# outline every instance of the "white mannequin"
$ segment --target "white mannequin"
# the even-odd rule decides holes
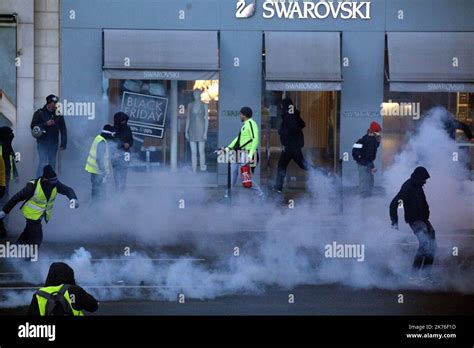
[[[208,125],[209,121],[208,116],[208,105],[201,101],[201,90],[197,89],[193,91],[194,101],[188,105],[186,125],[186,132],[185,134],[186,138],[190,143],[192,162],[192,168],[195,173],[197,169],[197,147],[199,147],[199,153],[200,171],[206,171],[205,144],[207,137]]]

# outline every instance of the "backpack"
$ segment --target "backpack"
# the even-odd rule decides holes
[[[73,316],[72,308],[69,303],[64,296],[65,292],[69,289],[69,285],[63,285],[59,292],[51,294],[40,290],[37,291],[36,294],[37,295],[47,299],[46,309],[45,312],[45,316]]]
[[[365,156],[365,146],[363,138],[361,138],[355,142],[352,149],[352,155],[353,159],[357,162],[359,162],[363,160]]]

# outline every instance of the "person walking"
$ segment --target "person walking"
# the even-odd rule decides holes
[[[437,246],[436,241],[435,231],[429,220],[430,216],[430,209],[424,192],[423,187],[430,176],[426,168],[420,166],[415,169],[408,180],[402,186],[400,190],[391,202],[389,210],[390,214],[392,228],[399,230],[397,209],[402,204],[405,215],[405,220],[413,231],[419,242],[419,246],[413,262],[411,280],[418,283],[432,283],[431,272]]]
[[[376,158],[377,150],[380,145],[382,127],[376,122],[371,122],[371,123],[366,135],[359,139],[353,146],[352,154],[355,161],[357,162],[359,178],[358,192],[361,197],[365,198],[371,196],[374,185],[374,175],[377,171],[374,162]]]
[[[258,162],[258,156],[259,134],[257,123],[252,119],[253,113],[252,109],[249,107],[243,107],[240,111],[240,117],[242,125],[239,133],[225,149],[227,151],[232,150],[236,154],[235,159],[231,165],[231,185],[234,186],[237,184],[240,173],[242,167],[250,164],[252,173],[254,172]],[[254,181],[252,181],[251,189],[255,191],[260,198],[264,198],[264,194],[259,185]]]
[[[302,130],[306,127],[305,123],[300,115],[300,111],[295,109],[292,99],[286,98],[281,101],[282,122],[279,128],[278,132],[280,136],[280,141],[283,147],[278,164],[277,177],[274,185],[272,189],[278,193],[282,192],[284,181],[286,176],[287,168],[292,159],[298,166],[304,170],[309,170],[310,166],[303,156],[302,149],[304,145],[304,135]]]

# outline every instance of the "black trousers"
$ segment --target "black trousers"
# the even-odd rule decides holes
[[[19,244],[38,245],[38,248],[41,244],[43,239],[43,234],[41,220],[31,220],[27,219],[25,228],[23,232],[19,237],[15,244]]]
[[[291,160],[294,160],[297,165],[301,168],[305,170],[309,170],[309,165],[304,158],[301,148],[293,148],[285,147],[282,152],[278,163],[278,167],[277,176],[274,188],[280,191],[282,190],[284,181],[286,174],[287,168]]]

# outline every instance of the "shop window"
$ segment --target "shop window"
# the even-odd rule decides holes
[[[130,117],[129,122],[134,133],[136,155],[132,165],[136,167],[159,168],[169,168],[170,164],[172,151],[177,151],[178,169],[188,169],[213,175],[218,173],[213,153],[218,144],[218,104],[219,88],[217,80],[177,81],[178,94],[177,103],[177,123],[178,133],[176,149],[172,149],[173,145],[170,128],[171,119],[174,108],[171,104],[171,80],[126,80],[110,79],[108,91],[109,105],[109,118],[113,123],[113,115],[118,111],[125,111]],[[130,95],[136,98],[136,103],[132,106],[123,105],[124,96]],[[154,118],[157,113],[163,112],[166,106],[166,112],[163,123]],[[158,111],[153,109],[155,104],[151,103],[147,105],[148,100],[152,101],[156,100],[162,103]],[[202,147],[198,146],[200,141],[204,144],[204,163],[201,163]],[[196,89],[200,91],[199,103],[195,101],[195,93]],[[186,139],[186,124],[191,138]],[[198,162],[193,167],[193,153]],[[206,135],[205,133],[205,118],[208,118]],[[143,126],[142,128],[132,126],[137,124]],[[197,107],[192,111],[194,103]],[[195,142],[196,146],[190,144]]]

